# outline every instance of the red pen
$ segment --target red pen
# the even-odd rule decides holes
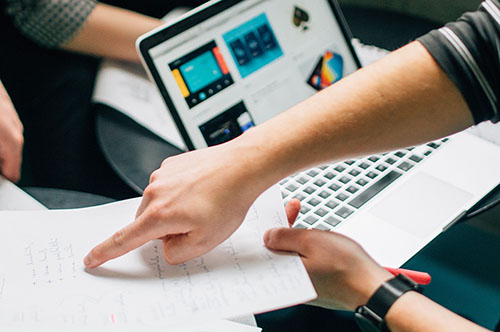
[[[415,282],[419,284],[426,285],[430,283],[431,279],[431,278],[430,274],[423,272],[415,271],[406,269],[394,268],[384,267],[384,268],[395,276],[399,274],[403,274],[408,277],[412,279]]]

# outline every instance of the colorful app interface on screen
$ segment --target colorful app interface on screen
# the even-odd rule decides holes
[[[278,43],[275,35],[267,17],[266,14],[262,14],[224,34],[223,38],[226,43],[237,66],[241,77],[244,78],[265,66],[283,55],[283,52]]]
[[[170,68],[179,88],[189,107],[192,108],[202,102],[212,97],[234,83],[226,63],[219,49],[214,41],[211,42],[180,58],[169,64]]]
[[[328,87],[339,80],[343,77],[343,59],[341,55],[330,51],[326,51],[324,55],[320,58],[312,73],[307,82],[310,85],[314,88],[319,91]]]
[[[175,36],[150,50],[173,107],[173,113],[182,125],[193,146],[199,148],[216,145],[233,139],[251,128],[264,122],[343,78],[357,69],[357,65],[329,1],[323,0],[245,0],[227,8]]]

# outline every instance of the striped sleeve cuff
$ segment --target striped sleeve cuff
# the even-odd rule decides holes
[[[12,17],[15,26],[21,33],[38,44],[47,47],[56,47],[71,40],[80,29],[96,5],[96,0],[28,0],[7,0],[6,14]]]
[[[500,121],[500,29],[500,3],[495,0],[486,0],[481,5],[478,11],[465,14],[457,22],[451,23],[418,39],[428,50],[437,62],[459,89],[467,102],[476,123],[488,120],[495,122]]]

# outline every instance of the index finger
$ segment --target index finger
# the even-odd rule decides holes
[[[150,223],[150,227],[148,224],[144,223],[137,219],[137,220],[114,234],[103,242],[92,249],[84,259],[85,266],[89,268],[95,268],[110,260],[121,256],[153,239],[160,237],[157,230],[156,232]]]

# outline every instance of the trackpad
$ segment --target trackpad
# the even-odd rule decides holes
[[[380,202],[375,205],[369,212],[381,219],[413,235],[421,238],[425,238],[446,220],[451,220],[459,214],[463,209],[463,204],[467,202],[473,195],[450,184],[425,173],[418,173],[401,186],[387,196]]]

